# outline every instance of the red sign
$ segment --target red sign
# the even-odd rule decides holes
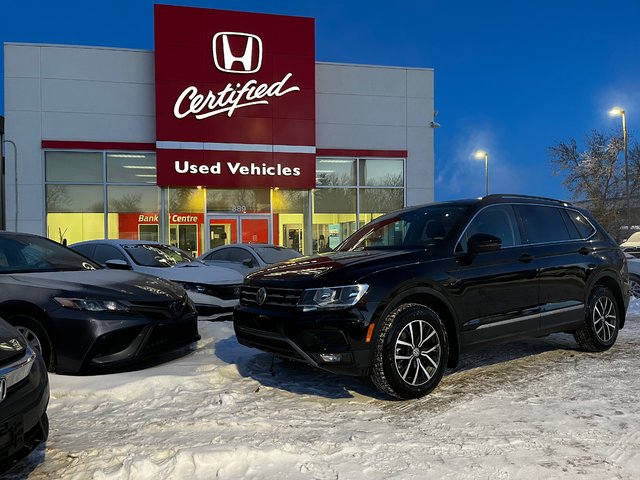
[[[204,186],[222,188],[255,187],[278,187],[307,189],[315,187],[315,62],[314,19],[308,18],[159,5],[155,5],[155,39],[157,184],[163,186]]]

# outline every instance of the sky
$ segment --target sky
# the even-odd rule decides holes
[[[444,200],[482,196],[485,188],[484,161],[473,158],[475,149],[488,151],[490,193],[517,193],[571,199],[571,194],[562,185],[563,178],[553,174],[548,147],[574,137],[580,144],[592,130],[611,132],[620,129],[621,121],[606,114],[616,104],[626,109],[629,134],[640,131],[640,0],[538,0],[534,1],[502,0],[470,0],[374,1],[246,0],[226,1],[204,0],[171,0],[157,3],[314,17],[316,21],[316,61],[433,68],[435,72],[435,102],[439,127],[435,133],[435,200]],[[153,0],[57,0],[0,0],[0,42],[66,44],[153,49]],[[4,90],[0,98],[0,114],[4,113]]]

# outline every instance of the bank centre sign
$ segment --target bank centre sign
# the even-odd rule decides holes
[[[155,5],[156,146],[157,154],[157,184],[163,186],[204,186],[218,188],[255,188],[276,187],[306,189],[315,188],[315,46],[314,19],[307,18],[160,5]]]

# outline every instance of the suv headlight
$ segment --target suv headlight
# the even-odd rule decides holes
[[[120,302],[112,300],[101,300],[87,299],[73,298],[55,297],[54,300],[63,307],[78,310],[98,312],[104,311],[113,312],[123,312],[128,311],[128,307]]]
[[[368,288],[368,284],[358,284],[355,285],[317,288],[304,290],[297,305],[298,307],[302,307],[303,311],[338,309],[349,308],[355,305],[365,294]]]

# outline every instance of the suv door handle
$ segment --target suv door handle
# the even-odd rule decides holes
[[[534,258],[535,257],[529,254],[524,254],[520,256],[518,260],[521,262],[526,263],[527,263],[531,262]]]
[[[587,255],[591,252],[590,251],[587,247],[581,247],[578,251],[579,254],[583,255]]]

